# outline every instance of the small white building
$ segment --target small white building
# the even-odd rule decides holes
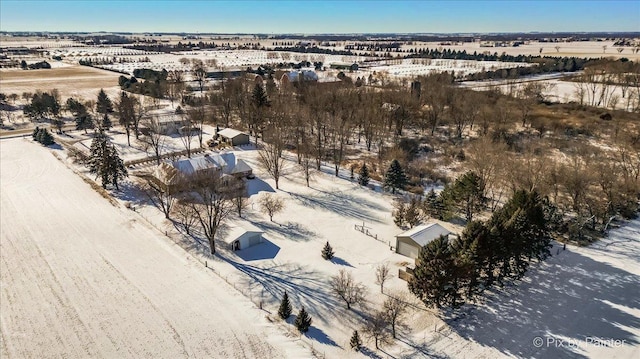
[[[419,255],[420,249],[432,241],[436,239],[441,235],[447,237],[452,233],[441,225],[436,223],[427,224],[418,226],[396,236],[396,252],[411,258],[416,259]]]
[[[242,225],[238,225],[228,228],[224,241],[228,244],[230,249],[234,251],[238,250],[242,250],[261,243],[265,240],[262,238],[264,232],[251,224],[243,223]]]

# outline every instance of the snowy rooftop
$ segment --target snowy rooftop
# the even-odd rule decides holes
[[[173,162],[173,166],[183,173],[188,174],[192,174],[199,171],[207,169],[213,169],[217,168],[222,167],[219,163],[214,160],[211,156],[200,156],[196,157],[178,160]]]
[[[221,169],[226,174],[231,174],[249,172],[253,169],[245,162],[236,158],[235,154],[231,152],[224,152],[222,153],[214,153],[201,156],[178,160],[173,162],[172,165],[181,172],[187,174],[191,174],[198,171],[209,169]]]
[[[232,226],[228,227],[225,232],[224,239],[225,243],[230,243],[237,239],[246,233],[257,233],[264,234],[264,231],[253,225],[247,222],[243,222],[241,223],[237,223]]]
[[[216,133],[227,138],[233,138],[244,133],[238,130],[233,129],[229,128],[227,128],[220,131]]]
[[[447,235],[451,233],[451,232],[442,226],[436,223],[429,224],[417,226],[401,234],[397,235],[397,237],[409,237],[421,246],[424,246],[441,235]]]

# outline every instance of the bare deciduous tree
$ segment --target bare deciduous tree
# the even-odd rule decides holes
[[[351,305],[360,303],[365,300],[366,289],[364,285],[355,281],[351,273],[343,269],[341,269],[337,275],[331,277],[331,288],[334,294],[341,298],[347,305],[347,309],[351,309]]]
[[[389,296],[383,303],[383,311],[385,314],[387,321],[391,328],[392,337],[396,339],[396,326],[402,324],[404,317],[407,313],[409,308],[408,296],[406,292],[392,292]]]
[[[274,194],[266,193],[259,198],[259,204],[262,211],[269,216],[271,221],[273,221],[273,216],[284,209],[284,203],[283,199]]]
[[[168,84],[168,89],[167,93],[173,107],[174,101],[180,98],[185,89],[184,78],[183,72],[178,70],[172,70],[168,72],[167,80]]]
[[[375,345],[376,349],[380,349],[381,344],[390,344],[389,332],[387,322],[386,313],[381,311],[375,313],[369,318],[367,320],[365,324],[364,332],[369,338],[373,338],[375,341]]]
[[[234,208],[229,194],[220,177],[208,175],[195,175],[189,179],[193,187],[193,191],[196,195],[191,204],[201,228],[210,244],[211,254],[215,254],[215,238],[218,230],[223,222]]]
[[[270,137],[271,143],[262,143],[262,147],[259,151],[259,162],[265,170],[275,181],[276,189],[279,189],[279,180],[285,169],[285,161],[282,157],[283,148],[284,146],[280,137],[280,136]]]
[[[375,283],[379,285],[380,285],[380,292],[383,293],[384,291],[384,283],[389,279],[392,277],[388,263],[384,262],[386,263],[381,264],[376,267],[376,279]]]
[[[192,140],[194,136],[194,132],[199,131],[199,129],[193,127],[191,120],[187,117],[186,119],[183,115],[181,123],[182,127],[179,129],[180,139],[184,147],[187,152],[187,157],[191,159],[191,152]]]
[[[191,66],[191,73],[194,79],[198,84],[201,93],[203,92],[205,80],[207,73],[205,66],[202,60],[196,59],[192,59]]]
[[[175,193],[169,190],[165,185],[158,183],[154,179],[150,178],[146,178],[142,186],[144,192],[153,204],[155,206],[162,210],[164,214],[166,219],[170,219],[170,216],[172,212],[172,208],[176,200]]]
[[[149,145],[152,149],[155,155],[156,164],[160,166],[161,156],[165,146],[165,137],[159,124],[157,118],[153,118],[146,121],[145,125],[148,130],[148,134],[144,136],[142,141]]]
[[[191,228],[196,224],[197,220],[197,215],[192,206],[188,203],[184,201],[177,201],[172,208],[172,215],[176,221],[180,224],[185,231],[187,235],[191,235]]]

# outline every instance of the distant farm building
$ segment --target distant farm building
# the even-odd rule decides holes
[[[247,73],[245,76],[247,80],[254,82],[254,84],[258,84],[262,86],[264,86],[264,77],[261,75],[253,73]]]
[[[250,139],[248,134],[242,132],[231,128],[227,128],[217,132],[220,140],[232,146],[238,146],[245,145],[250,143]]]
[[[263,236],[264,232],[254,226],[244,223],[240,226],[236,226],[229,228],[225,237],[224,236],[224,241],[228,244],[230,249],[234,251],[242,250],[261,243],[264,242]]]
[[[206,75],[206,78],[217,79],[224,79],[222,78],[228,79],[241,77],[246,72],[242,70],[220,70],[218,71],[208,71]]]
[[[436,239],[441,235],[447,237],[452,233],[442,226],[436,223],[431,223],[429,224],[417,226],[407,231],[396,236],[396,252],[398,253],[414,259],[418,258],[419,253],[421,248],[428,244],[430,242]]]
[[[318,77],[317,73],[311,70],[302,70],[300,71],[293,71],[283,74],[280,78],[280,82],[281,86],[285,87],[290,84],[294,83],[305,82],[318,82]]]

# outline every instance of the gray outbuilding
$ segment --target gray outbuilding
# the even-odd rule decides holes
[[[411,258],[415,259],[419,256],[420,249],[441,235],[447,237],[452,233],[441,225],[436,223],[427,224],[418,226],[396,236],[396,252]]]

